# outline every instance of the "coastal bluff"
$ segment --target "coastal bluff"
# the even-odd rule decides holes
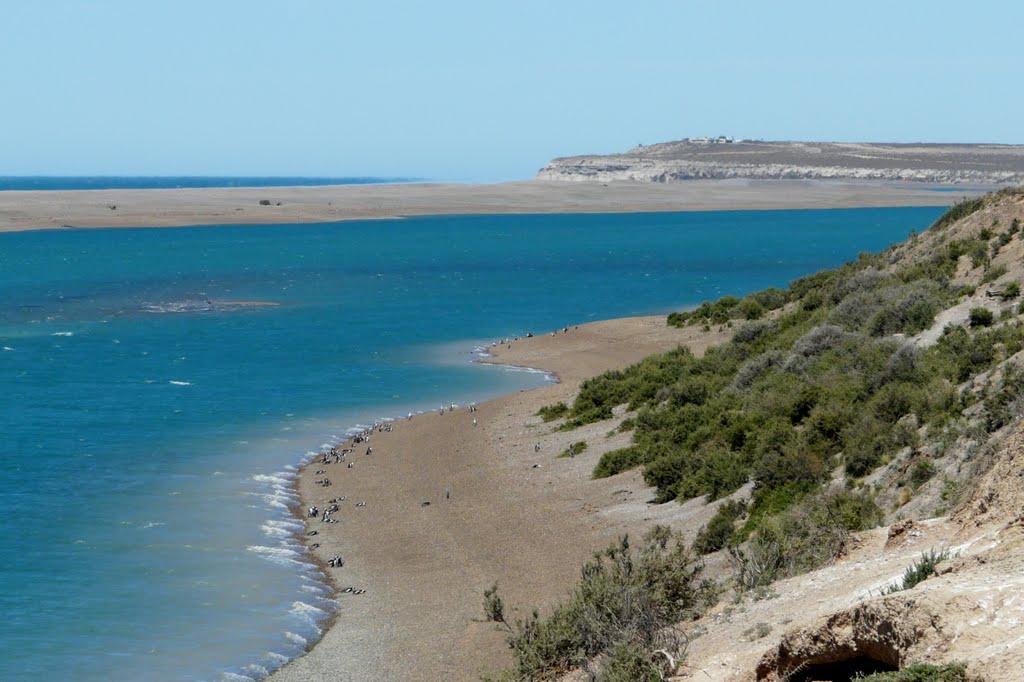
[[[863,180],[988,186],[1024,183],[1024,145],[986,144],[936,144],[922,143],[900,144],[778,141],[735,141],[722,137],[693,139],[638,146],[624,153],[555,158],[537,173],[538,180],[615,182],[625,180],[638,182],[669,183],[696,180],[744,179],[749,180]]]

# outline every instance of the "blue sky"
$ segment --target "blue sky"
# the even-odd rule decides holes
[[[705,135],[808,140],[1023,142],[1024,4],[1012,2],[803,2],[550,0],[415,2],[320,0],[95,0],[4,0],[0,18],[0,174],[179,174],[385,176],[488,180],[527,178],[554,156],[620,151],[645,143]]]

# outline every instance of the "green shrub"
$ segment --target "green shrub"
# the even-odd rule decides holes
[[[990,283],[1001,277],[1007,273],[1007,268],[1004,266],[999,266],[995,267],[990,267],[985,273],[982,278],[982,283]]]
[[[667,320],[668,326],[677,327],[684,327],[689,323],[690,315],[688,312],[673,312],[668,315]]]
[[[1004,301],[1016,299],[1020,294],[1020,284],[1015,281],[1011,281],[1004,285],[999,297]]]
[[[1024,373],[1018,364],[1008,363],[1005,367],[1000,388],[984,400],[984,415],[987,432],[994,432],[1014,419],[1019,412],[1019,400],[1024,393]]]
[[[786,357],[783,352],[776,350],[769,350],[749,360],[740,367],[735,376],[733,384],[737,389],[744,390],[748,389],[760,378],[772,369],[781,366]]]
[[[503,600],[497,593],[497,585],[495,582],[490,589],[485,590],[484,595],[484,608],[485,616],[488,621],[502,624],[509,627],[505,617]]]
[[[988,327],[993,323],[994,317],[993,312],[985,308],[975,307],[970,310],[969,315],[969,323],[972,328],[983,327]]]
[[[760,318],[764,315],[765,311],[764,307],[755,299],[749,297],[741,300],[735,307],[734,312],[734,316],[746,320],[756,320]]]
[[[646,534],[640,547],[633,551],[627,537],[598,553],[582,567],[580,579],[568,600],[555,606],[549,617],[543,619],[535,609],[530,617],[517,621],[509,641],[514,663],[505,674],[506,679],[549,679],[601,653],[610,655],[608,675],[641,674],[628,679],[648,679],[644,661],[651,663],[650,651],[665,648],[675,655],[681,654],[672,624],[699,615],[714,594],[715,586],[699,579],[702,568],[684,544],[680,535],[663,526],[655,526]],[[603,679],[617,680],[626,678],[612,676]]]
[[[693,550],[701,555],[709,554],[719,550],[726,546],[735,529],[735,522],[745,513],[746,505],[741,502],[731,500],[721,505],[707,525],[699,530],[693,542]]]
[[[910,473],[910,479],[912,487],[916,490],[933,477],[936,473],[936,469],[933,463],[927,459],[920,459],[913,466]]]
[[[734,334],[733,339],[736,343],[745,344],[753,343],[759,339],[776,332],[778,327],[774,322],[762,320],[755,320],[747,322],[738,328]]]
[[[544,422],[549,422],[564,416],[569,412],[569,407],[563,402],[559,402],[551,405],[542,406],[536,414],[542,418]]]
[[[844,444],[844,467],[847,474],[852,477],[860,477],[869,473],[882,462],[884,455],[892,447],[892,425],[870,414],[866,414],[843,431],[842,439]]]
[[[754,534],[747,544],[729,549],[737,569],[737,582],[741,589],[752,589],[770,584],[776,580],[813,570],[833,560],[843,552],[849,541],[850,532],[864,530],[878,525],[882,517],[881,511],[869,495],[844,491],[808,495],[781,514],[757,516],[753,511],[744,530]]]
[[[976,212],[984,207],[985,203],[984,197],[973,199],[965,199],[957,203],[936,220],[929,229],[933,229],[940,230]]]
[[[662,671],[653,663],[651,653],[638,644],[628,641],[619,641],[611,648],[600,672],[597,676],[595,682],[662,682]]]
[[[560,458],[568,458],[573,457],[582,453],[588,448],[586,441],[579,441],[574,443],[573,443],[561,453],[557,456]]]
[[[714,324],[724,324],[734,317],[740,316],[735,313],[735,309],[741,300],[733,296],[725,296],[713,302],[707,301],[703,303],[696,309],[686,314],[687,320],[690,322],[702,321]]]
[[[766,310],[775,310],[782,307],[791,300],[790,292],[784,289],[776,288],[769,288],[750,295],[750,297]]]
[[[906,569],[901,582],[883,588],[883,595],[911,589],[934,574],[936,566],[943,561],[948,559],[952,556],[948,550],[937,551],[933,549],[926,552],[913,564]]]
[[[643,462],[640,451],[633,447],[629,447],[611,451],[602,455],[591,476],[596,479],[609,477],[635,467]]]

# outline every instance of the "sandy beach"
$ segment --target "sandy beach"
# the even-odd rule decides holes
[[[767,180],[708,180],[663,184],[647,182],[568,182],[536,180],[495,184],[435,183],[312,187],[211,188],[195,189],[42,191],[0,191],[0,232],[61,228],[183,226],[187,225],[305,223],[440,214],[593,213],[877,207],[945,205],[980,192],[974,189],[939,192],[923,184],[865,181]]]
[[[513,617],[550,604],[568,594],[585,559],[624,533],[641,534],[651,523],[662,522],[696,530],[715,510],[701,503],[649,505],[651,494],[636,472],[594,482],[589,476],[601,453],[628,444],[629,434],[611,433],[622,416],[570,432],[558,432],[535,415],[540,406],[573,398],[582,380],[604,370],[627,366],[651,353],[685,344],[697,352],[724,339],[721,333],[669,328],[661,316],[596,322],[495,347],[493,362],[542,368],[556,372],[561,382],[480,404],[474,412],[464,405],[393,422],[393,431],[372,432],[369,442],[341,446],[354,448],[343,463],[322,464],[318,458],[303,469],[298,482],[303,511],[313,504],[322,510],[338,499],[337,524],[307,517],[307,543],[320,563],[340,555],[345,562],[342,568],[324,567],[334,580],[340,607],[332,627],[312,650],[271,676],[275,682],[330,680],[473,680],[499,669],[510,660],[504,632],[483,619],[482,592],[496,581]],[[572,442],[586,440],[589,448],[576,458],[559,457]],[[343,592],[348,586],[366,593]]]

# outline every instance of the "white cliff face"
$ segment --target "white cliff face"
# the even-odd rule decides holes
[[[1024,183],[1024,145],[899,145],[832,143],[765,142],[715,143],[681,141],[636,148],[623,154],[558,158],[552,161],[538,173],[537,178],[545,180],[613,182],[621,180],[664,183],[700,179],[835,179],[906,181],[942,184],[1000,185]]]

